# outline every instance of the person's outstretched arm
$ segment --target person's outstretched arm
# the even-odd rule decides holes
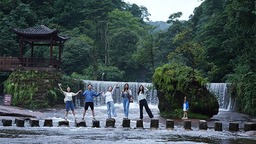
[[[81,90],[80,90],[76,93],[71,94],[74,96],[77,95],[81,92],[83,91]]]
[[[61,90],[62,93],[65,93],[65,91],[63,91],[63,90],[60,83],[58,85],[60,90]]]
[[[116,88],[116,85],[115,85],[112,90],[111,93],[112,94],[113,94]]]

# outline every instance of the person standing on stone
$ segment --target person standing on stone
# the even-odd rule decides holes
[[[145,109],[149,117],[152,118],[154,117],[151,111],[148,106],[148,104],[146,100],[146,93],[148,90],[147,88],[142,85],[140,85],[138,92],[138,99],[140,111],[140,118],[142,121],[143,117],[143,107],[145,107]]]
[[[61,87],[61,84],[60,83],[58,84],[61,91],[64,95],[65,96],[64,101],[66,105],[65,106],[66,110],[64,119],[67,120],[69,110],[71,110],[75,118],[76,118],[75,116],[74,105],[72,97],[78,95],[78,93],[83,92],[80,90],[76,93],[71,92],[71,88],[69,87],[67,87],[67,92],[63,91]]]
[[[124,114],[126,119],[128,119],[129,110],[130,100],[132,100],[132,93],[130,89],[129,90],[129,86],[127,82],[124,86],[124,88],[121,93],[122,98],[123,96],[123,100]]]
[[[111,112],[113,116],[116,117],[115,106],[114,108],[113,94],[117,85],[112,88],[111,86],[109,87],[107,92],[103,93],[102,96],[105,97],[105,101],[107,105],[107,110],[108,118],[111,118]]]
[[[93,89],[92,91],[92,85],[90,84],[89,83],[87,87],[88,89],[84,91],[83,95],[85,98],[84,97],[84,102],[85,102],[83,115],[82,119],[83,121],[86,113],[86,112],[88,109],[90,107],[92,111],[93,120],[95,120],[94,107],[94,97],[96,97],[100,95],[101,93],[101,92],[97,94]]]
[[[186,101],[186,96],[184,97],[183,110],[183,118],[181,119],[188,119],[187,112],[189,108],[189,104],[187,100]]]

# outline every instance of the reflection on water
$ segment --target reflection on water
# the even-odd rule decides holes
[[[99,106],[95,107],[96,119],[100,120],[100,128],[91,128],[91,122],[92,118],[90,109],[86,116],[87,127],[80,127],[78,128],[74,127],[74,119],[70,113],[69,115],[70,127],[57,127],[58,121],[62,120],[64,113],[64,109],[58,110],[54,109],[44,112],[47,118],[52,118],[54,123],[54,127],[43,127],[43,118],[40,122],[40,127],[30,127],[27,120],[24,128],[20,128],[15,126],[7,127],[0,126],[0,136],[1,140],[0,143],[8,143],[13,144],[20,143],[25,144],[30,143],[69,144],[78,143],[76,144],[87,143],[104,143],[108,144],[117,143],[139,143],[143,144],[154,143],[211,143],[238,144],[242,143],[251,144],[255,144],[256,140],[255,133],[242,131],[233,133],[225,130],[222,132],[215,132],[212,128],[205,131],[201,130],[199,131],[197,127],[192,127],[193,130],[189,131],[183,129],[182,125],[175,124],[174,130],[165,130],[165,121],[158,115],[159,111],[156,105],[149,105],[155,117],[160,119],[159,130],[153,130],[149,129],[150,125],[150,120],[144,110],[144,129],[136,129],[136,121],[139,117],[139,109],[137,103],[132,103],[130,107],[130,113],[129,117],[131,120],[131,129],[126,128],[122,128],[121,124],[124,116],[123,111],[122,104],[115,104],[118,117],[116,118],[116,128],[105,128],[105,120],[107,117],[106,106]],[[81,107],[76,109],[77,117],[80,120],[82,116],[83,108]]]

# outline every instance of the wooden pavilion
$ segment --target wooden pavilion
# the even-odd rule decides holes
[[[22,67],[26,68],[31,67],[37,68],[50,67],[59,68],[61,63],[61,55],[63,50],[64,44],[64,42],[69,38],[66,36],[61,36],[59,35],[57,30],[55,29],[51,29],[43,25],[39,25],[39,26],[32,27],[24,29],[19,29],[15,28],[13,31],[17,34],[19,42],[19,48],[20,54],[19,58],[15,57],[0,57],[0,70],[7,70],[9,69],[14,70],[18,67]],[[45,46],[49,48],[49,54],[50,52],[49,58],[38,58],[34,57],[34,50],[35,46]],[[29,44],[30,50],[30,57],[23,57],[25,46]],[[58,48],[58,58],[53,57],[53,48],[57,46]]]

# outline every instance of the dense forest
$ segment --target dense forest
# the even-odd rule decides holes
[[[238,110],[250,114],[256,115],[256,56],[256,5],[255,0],[204,0],[201,5],[194,10],[194,14],[190,16],[189,21],[180,21],[181,12],[171,14],[167,22],[169,26],[167,30],[160,30],[148,23],[150,13],[146,7],[134,4],[126,3],[121,0],[78,0],[74,1],[66,0],[43,0],[39,1],[31,0],[0,0],[0,55],[17,56],[19,55],[17,38],[12,31],[13,28],[23,28],[32,27],[38,25],[45,25],[50,28],[59,30],[62,35],[66,35],[71,38],[65,43],[62,68],[66,75],[76,78],[100,80],[131,81],[144,81],[151,82],[154,72],[156,68],[168,63],[184,64],[189,67],[194,71],[198,71],[210,82],[228,82],[233,84],[233,93],[237,98],[238,106]],[[35,52],[36,57],[49,57],[49,52],[42,48]],[[24,54],[29,56],[29,47],[28,51]]]

